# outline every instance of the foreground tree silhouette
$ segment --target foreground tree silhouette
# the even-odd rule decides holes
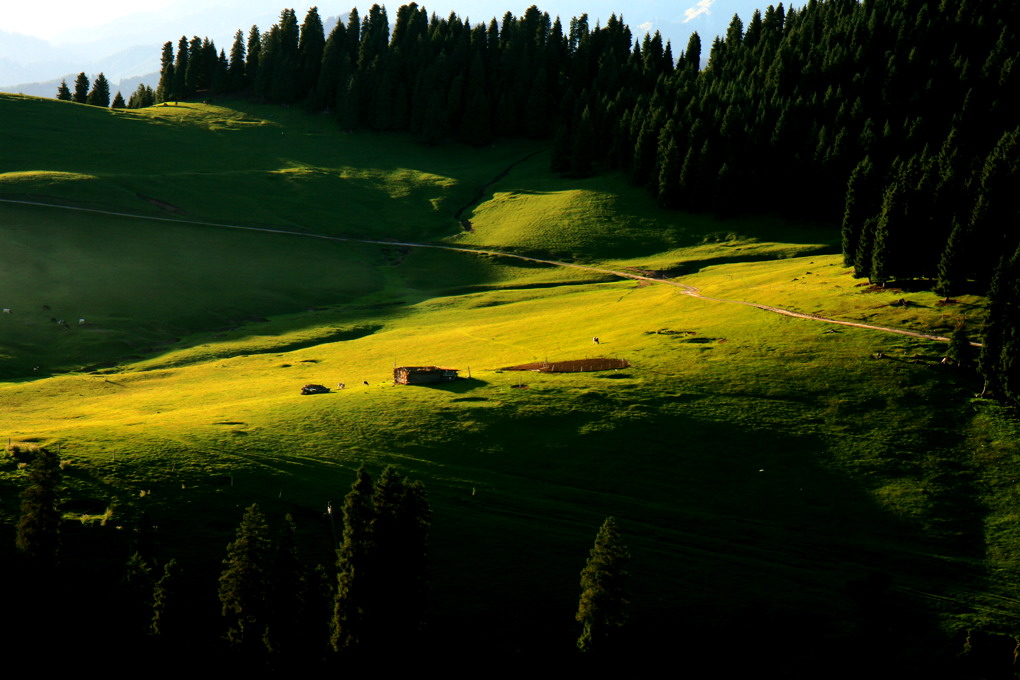
[[[176,559],[171,559],[164,565],[161,577],[154,583],[152,595],[152,615],[150,627],[150,633],[174,641],[182,634],[187,624],[182,613],[182,595],[180,591],[181,581],[181,571]]]
[[[271,540],[267,520],[255,503],[246,510],[238,529],[236,539],[228,545],[225,566],[219,581],[219,597],[222,604],[222,615],[228,619],[228,640],[243,650],[252,652],[262,645],[267,623],[267,610],[270,592]]]
[[[626,621],[626,610],[628,603],[625,595],[626,567],[630,555],[622,540],[614,517],[608,517],[600,528],[586,565],[581,574],[581,594],[576,619],[583,627],[577,645],[582,652],[603,656],[610,655],[619,645],[619,634]]]
[[[59,532],[60,520],[58,488],[60,481],[60,471],[59,460],[56,454],[43,449],[36,454],[31,464],[27,486],[22,495],[21,514],[17,527],[16,546],[37,568],[49,569],[55,565],[59,546]]]
[[[427,583],[427,539],[430,511],[421,481],[401,480],[393,466],[386,467],[375,486],[363,465],[344,503],[344,532],[337,563],[337,589],[335,594],[331,641],[334,651],[365,656],[393,647],[404,650],[412,649],[423,624]]]
[[[337,571],[338,579],[332,625],[331,645],[336,652],[358,649],[364,632],[364,621],[371,587],[368,581],[372,571],[370,564],[372,557],[372,521],[374,514],[372,503],[373,488],[371,478],[363,464],[357,472],[357,477],[345,499],[343,508],[344,522],[343,541],[338,551]]]

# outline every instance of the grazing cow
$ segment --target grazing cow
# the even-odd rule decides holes
[[[9,308],[3,308],[3,313],[6,314],[12,314],[12,310]]]
[[[78,323],[79,326],[83,326],[86,325],[86,320],[83,318],[79,318]]]
[[[593,340],[593,344],[599,345],[599,339],[596,335],[592,340]]]

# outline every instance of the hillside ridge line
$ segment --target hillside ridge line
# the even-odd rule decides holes
[[[681,289],[682,294],[702,300],[746,306],[785,316],[895,334],[948,343],[950,338],[943,336],[836,319],[798,312],[765,304],[712,297],[701,294],[697,288],[680,282],[587,265],[537,258],[493,250],[426,243],[335,236],[281,229],[236,225],[188,219],[141,215],[129,213],[14,199],[0,199],[0,203],[14,204],[85,212],[137,219],[215,227],[229,229],[314,238],[331,241],[424,248],[507,257],[566,268],[572,268],[652,283],[670,285]],[[971,342],[971,346],[982,347],[981,343]]]

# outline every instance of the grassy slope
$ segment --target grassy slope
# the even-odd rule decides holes
[[[991,405],[970,399],[972,380],[938,368],[939,344],[769,315],[758,310],[691,299],[676,289],[456,253],[369,247],[0,205],[5,237],[19,239],[18,275],[0,274],[0,289],[17,313],[0,321],[0,345],[15,368],[43,358],[62,371],[47,378],[0,384],[0,434],[60,445],[80,507],[102,509],[113,498],[126,519],[144,507],[161,517],[168,537],[187,534],[186,559],[217,557],[243,506],[256,499],[274,513],[293,512],[322,549],[329,543],[320,508],[341,498],[360,460],[426,478],[434,509],[435,606],[440,622],[458,627],[465,641],[489,645],[492,621],[502,621],[500,648],[569,643],[577,574],[601,518],[618,515],[634,554],[634,600],[644,622],[696,611],[706,627],[736,617],[771,626],[812,618],[810,636],[823,641],[845,635],[861,615],[845,584],[879,570],[894,576],[888,615],[915,608],[948,622],[1013,619],[1017,535],[1014,517],[1015,426]],[[203,107],[123,115],[4,96],[0,117],[31,111],[36,143],[87,115],[96,136],[166,147],[163,159],[81,158],[33,152],[30,136],[8,167],[35,176],[0,174],[0,191],[157,214],[137,193],[177,205],[196,218],[424,240],[455,232],[450,214],[523,151],[519,147],[425,150],[394,137],[335,135],[327,121],[272,109]],[[679,272],[705,293],[920,329],[946,329],[959,315],[978,316],[977,299],[943,309],[927,293],[864,292],[839,264],[829,234],[813,227],[764,221],[720,222],[657,211],[641,194],[612,177],[570,182],[546,176],[540,154],[495,184],[470,216],[474,230],[450,241]],[[500,372],[499,367],[546,358],[579,358],[596,353],[629,358],[633,368],[609,374],[549,375]],[[442,389],[389,386],[394,363],[470,367],[472,379]],[[58,332],[41,316],[41,304],[96,320],[95,326]],[[301,383],[343,381],[349,389],[313,399],[297,395]],[[120,364],[99,373],[66,372],[97,353]],[[8,516],[20,473],[9,463],[3,475]],[[43,170],[97,177],[55,180]],[[887,305],[902,296],[918,304],[906,308]],[[129,276],[131,296],[114,285]]]

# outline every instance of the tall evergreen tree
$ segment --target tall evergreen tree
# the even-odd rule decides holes
[[[615,518],[609,516],[600,528],[585,567],[581,573],[581,593],[576,620],[582,624],[582,632],[576,644],[581,651],[602,656],[611,656],[618,650],[620,633],[627,619],[627,603],[626,588],[627,566],[630,556],[620,534]]]
[[[122,96],[120,91],[118,91],[115,96],[110,106],[113,109],[121,109],[126,108],[126,103]]]
[[[284,529],[275,543],[270,575],[271,591],[267,616],[267,631],[264,639],[270,653],[292,659],[302,647],[309,632],[305,616],[305,602],[308,585],[308,575],[298,554],[296,539],[296,524],[289,513],[285,518]]]
[[[972,364],[974,357],[974,349],[970,342],[970,338],[966,331],[964,324],[960,323],[951,335],[945,358],[947,362],[962,368],[968,368]]]
[[[259,30],[257,26],[253,25],[249,31],[247,39],[247,59],[245,67],[246,87],[253,87],[258,79],[261,66],[261,58],[262,38]]]
[[[61,101],[72,101],[72,94],[70,90],[67,85],[66,80],[62,80],[60,85],[58,88],[56,98]]]
[[[178,41],[176,58],[173,71],[173,82],[170,100],[177,100],[186,99],[188,95],[186,84],[186,73],[188,68],[189,56],[189,43],[186,36],[182,36]]]
[[[356,479],[345,499],[343,507],[344,525],[343,540],[338,551],[337,570],[337,588],[333,613],[331,642],[335,652],[351,652],[360,651],[365,633],[365,620],[371,598],[371,583],[373,547],[372,522],[374,515],[372,500],[373,493],[372,480],[363,464],[358,470]]]
[[[227,620],[227,638],[231,643],[251,654],[262,645],[268,620],[267,611],[271,588],[270,579],[271,541],[267,520],[256,504],[252,504],[245,512],[237,531],[235,540],[228,545],[223,571],[219,580],[219,598],[222,604],[222,614]]]
[[[322,66],[325,43],[324,29],[317,8],[313,6],[309,9],[301,26],[298,47],[299,68],[298,99],[305,99],[309,97],[318,84],[320,71]]]
[[[59,502],[60,464],[57,455],[45,449],[40,449],[31,462],[26,487],[22,494],[21,513],[17,526],[16,543],[18,550],[40,569],[49,569],[55,566],[60,542],[60,525],[61,517],[58,507]]]
[[[96,78],[91,89],[86,98],[86,104],[107,108],[110,104],[110,90],[109,83],[102,72]]]
[[[852,266],[857,259],[857,253],[860,246],[863,224],[870,217],[876,214],[875,200],[869,198],[875,194],[874,181],[874,166],[869,157],[865,156],[851,174],[848,182],[842,228],[842,248],[845,266]]]
[[[246,89],[247,85],[246,62],[245,37],[243,31],[238,29],[235,34],[233,43],[231,49],[228,71],[229,88],[233,91],[242,91]]]
[[[75,86],[73,94],[73,101],[84,104],[87,100],[89,91],[90,83],[88,78],[84,72],[80,72],[75,81]]]
[[[412,645],[423,620],[426,581],[427,539],[430,512],[422,484],[405,479],[401,480],[395,468],[388,466],[383,472],[373,489],[372,554],[372,601],[368,611],[368,630],[373,636],[372,643],[378,647],[383,641],[403,649]]]
[[[156,102],[164,102],[172,100],[174,92],[175,71],[173,43],[170,40],[163,45],[161,57],[161,62],[160,79],[155,92],[155,98]]]

